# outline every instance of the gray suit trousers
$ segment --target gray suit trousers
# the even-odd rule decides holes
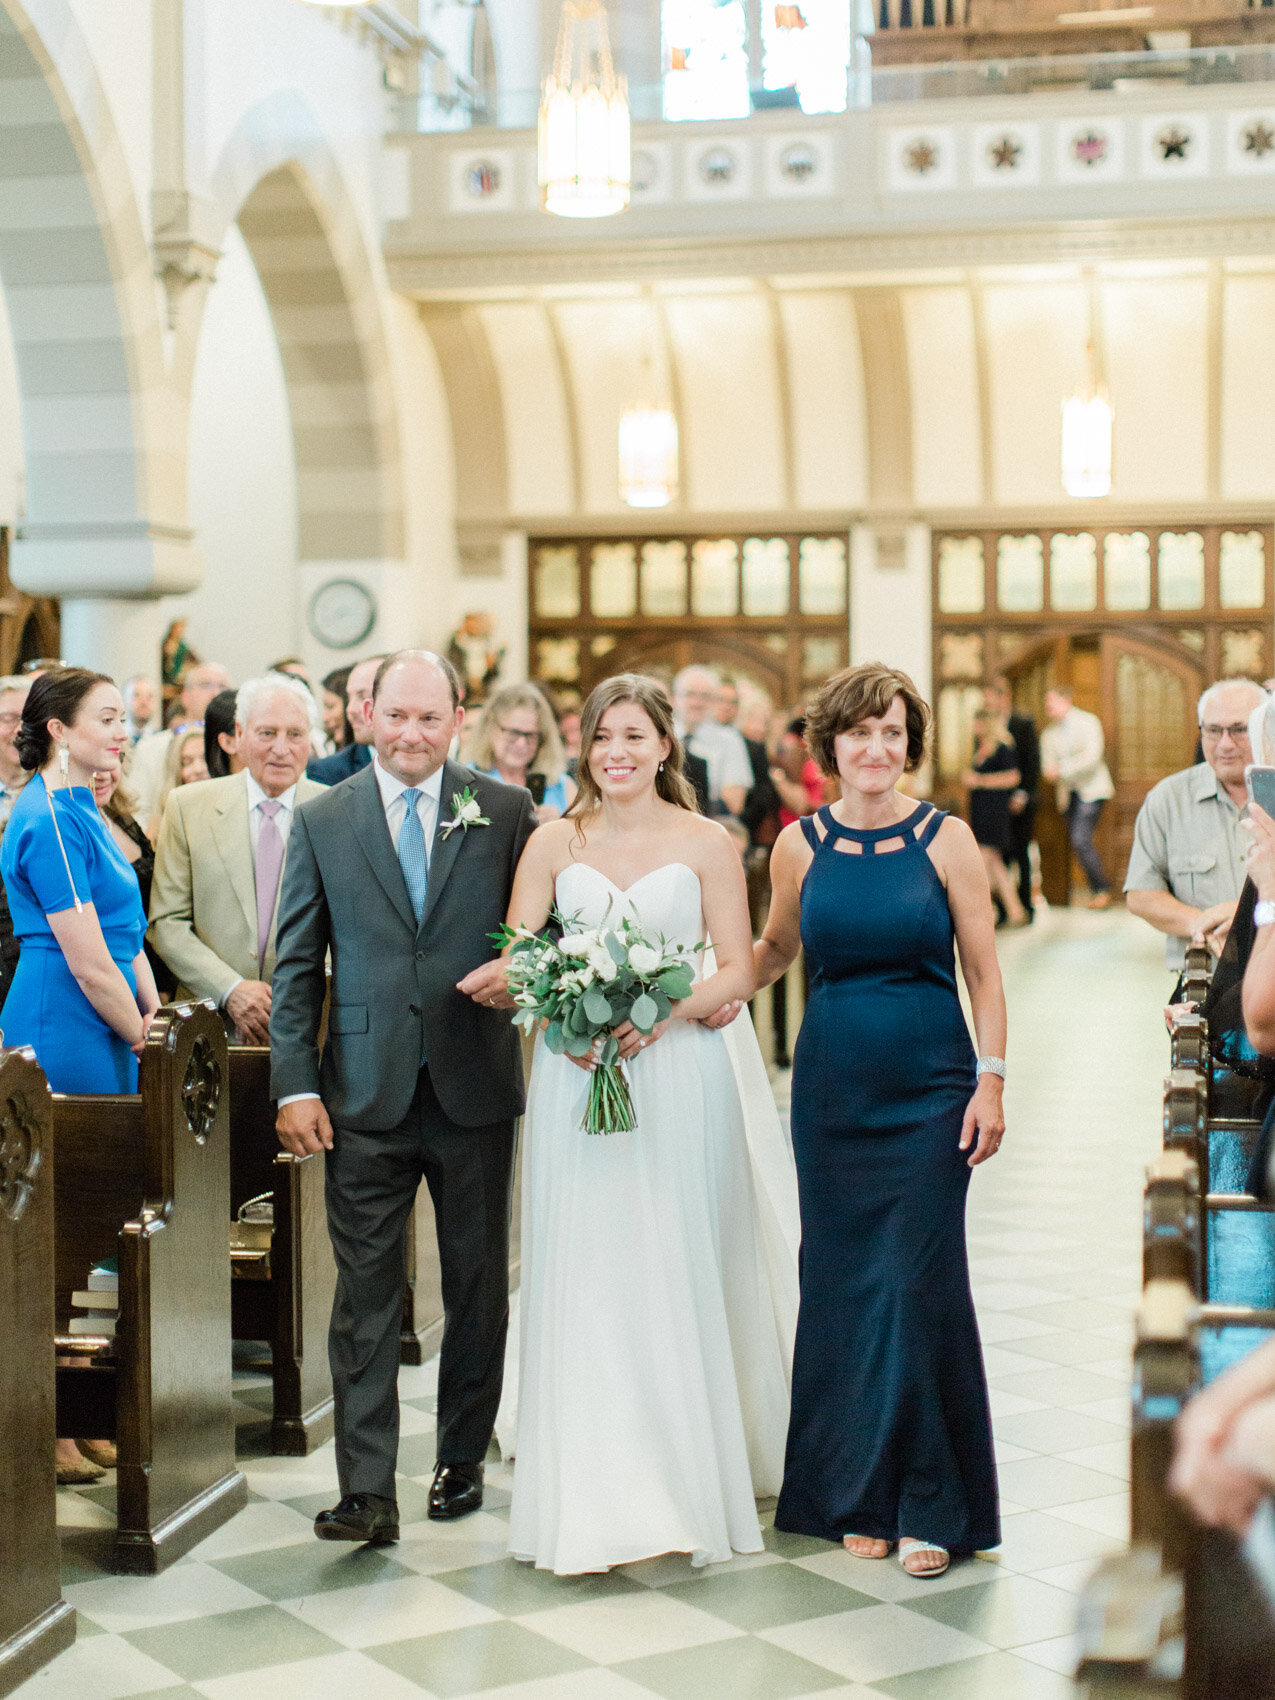
[[[335,1400],[337,1462],[341,1495],[363,1492],[394,1498],[399,1432],[397,1380],[405,1284],[405,1230],[422,1177],[428,1183],[435,1210],[445,1317],[438,1385],[437,1447],[439,1463],[481,1463],[490,1442],[501,1392],[508,1313],[509,1229],[516,1125],[512,1120],[481,1127],[459,1127],[446,1116],[439,1104],[425,1066],[404,1122],[390,1131],[360,1131],[336,1126],[333,1150],[326,1157],[326,1213],[339,1276],[328,1343]]]

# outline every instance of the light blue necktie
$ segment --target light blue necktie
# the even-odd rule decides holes
[[[418,805],[422,794],[419,788],[406,788],[402,794],[406,810],[398,842],[398,855],[412,906],[418,925],[424,912],[428,873],[428,861],[423,828],[418,812]]]

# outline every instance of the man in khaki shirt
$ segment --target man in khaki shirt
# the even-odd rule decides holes
[[[1222,680],[1211,686],[1200,698],[1198,714],[1205,761],[1161,780],[1147,795],[1137,818],[1125,888],[1128,909],[1166,935],[1166,965],[1175,973],[1181,969],[1191,937],[1201,933],[1217,952],[1225,939],[1245,877],[1246,840],[1239,830],[1240,812],[1247,799],[1244,772],[1252,757],[1248,727],[1249,716],[1266,698],[1265,690],[1250,680]]]
[[[1106,801],[1114,795],[1114,787],[1105,760],[1105,737],[1099,716],[1074,706],[1070,690],[1056,686],[1045,693],[1045,707],[1049,722],[1039,738],[1043,777],[1056,785],[1057,806],[1066,819],[1070,846],[1083,869],[1090,888],[1090,908],[1105,908],[1110,904],[1109,881],[1094,842],[1094,832]]]

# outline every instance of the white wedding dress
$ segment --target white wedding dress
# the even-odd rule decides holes
[[[627,1066],[638,1126],[631,1134],[587,1135],[581,1128],[589,1077],[537,1041],[524,1135],[519,1366],[511,1379],[499,1428],[506,1450],[516,1453],[509,1551],[563,1575],[590,1572],[671,1552],[686,1552],[696,1566],[763,1549],[754,1497],[778,1494],[782,1477],[797,1296],[797,1199],[792,1163],[747,1013],[723,1033],[679,1022]],[[590,927],[633,915],[651,932],[688,949],[704,937],[699,877],[681,862],[659,867],[623,892],[597,870],[577,862],[558,876],[555,899],[561,913]]]

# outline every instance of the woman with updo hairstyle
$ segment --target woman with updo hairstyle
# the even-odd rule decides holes
[[[909,1575],[930,1579],[946,1571],[950,1558],[998,1545],[1000,1537],[988,1398],[967,1266],[963,1211],[972,1168],[994,1154],[1001,1143],[1006,1012],[994,942],[994,919],[983,855],[965,823],[897,789],[925,760],[931,712],[907,674],[880,664],[863,664],[828,679],[809,708],[804,735],[813,757],[840,789],[840,799],[785,827],[771,855],[772,903],[755,955],[758,985],[774,983],[804,948],[811,989],[794,1057],[791,1122],[801,1204],[801,1293],[785,1471],[774,1527],[843,1544],[858,1559],[882,1559],[894,1548]],[[953,942],[959,951],[978,1038],[977,1058],[959,1001]]]
[[[142,944],[147,922],[134,872],[99,811],[94,788],[102,773],[118,774],[127,737],[123,698],[108,676],[79,668],[58,668],[39,677],[28,692],[15,744],[23,767],[34,774],[14,805],[0,848],[0,869],[22,951],[4,1011],[4,1043],[32,1046],[53,1091],[65,1093],[135,1093],[138,1061],[159,998]]]

